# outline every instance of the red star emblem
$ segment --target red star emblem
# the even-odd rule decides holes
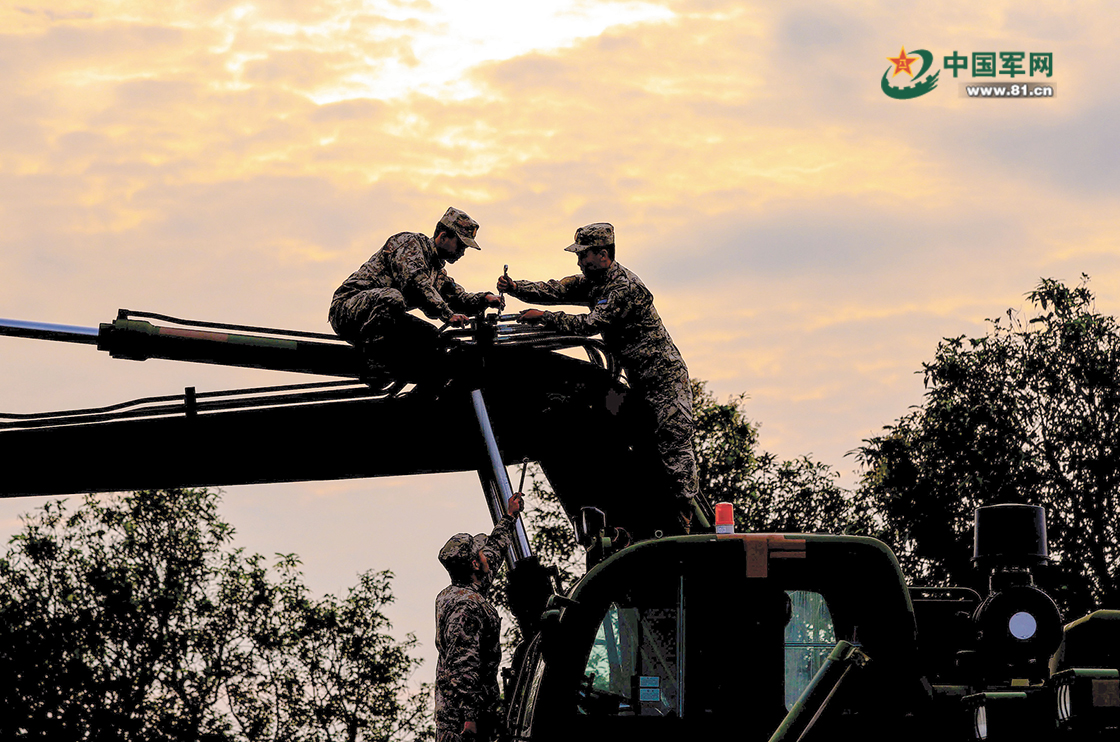
[[[918,57],[910,57],[906,55],[905,48],[902,47],[899,57],[895,58],[886,58],[896,66],[892,77],[904,71],[912,77],[914,74],[911,69],[911,64],[918,60]]]

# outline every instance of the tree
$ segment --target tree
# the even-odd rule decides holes
[[[744,409],[747,396],[741,393],[722,403],[708,390],[704,381],[692,380],[695,422],[694,446],[697,454],[700,488],[712,503],[728,501],[734,505],[737,532],[819,532],[867,534],[873,529],[870,509],[837,485],[837,474],[824,464],[803,456],[789,461],[758,449],[758,426],[747,418]],[[532,471],[525,520],[532,547],[542,564],[558,567],[562,584],[569,587],[585,572],[584,552],[576,540],[574,527],[538,469]],[[509,605],[504,571],[495,582],[493,601],[504,608]],[[514,625],[507,620],[504,641],[510,649],[521,639]]]
[[[881,510],[888,529],[881,536],[894,547],[910,576],[932,584],[967,584],[979,577],[970,565],[973,510],[980,505],[1018,502],[1046,507],[1051,554],[1057,561],[1045,584],[1070,615],[1080,615],[1098,605],[1120,605],[1117,534],[1120,518],[1117,500],[1120,470],[1120,335],[1115,318],[1096,313],[1085,275],[1075,289],[1046,278],[1028,296],[1036,316],[1025,319],[1009,309],[1005,318],[990,319],[990,332],[982,338],[948,337],[939,344],[933,361],[924,365],[925,401],[856,451],[865,469],[858,492]]]
[[[829,466],[804,455],[787,461],[758,448],[758,426],[746,417],[744,407],[747,396],[742,393],[721,404],[706,388],[706,382],[693,380],[694,409],[697,425],[694,443],[697,453],[701,489],[711,502],[730,502],[735,506],[736,530],[740,532],[816,532],[866,534],[872,529],[872,517],[868,509],[836,483],[838,475]]]
[[[90,496],[71,514],[63,501],[51,502],[29,517],[0,562],[0,692],[0,739],[229,740],[335,740],[425,738],[432,736],[426,689],[414,695],[407,694],[407,678],[420,661],[407,655],[417,640],[393,641],[380,608],[392,600],[389,573],[366,573],[345,598],[311,599],[301,581],[296,557],[287,554],[271,569],[260,555],[249,556],[231,546],[234,530],[217,515],[218,495],[208,490],[166,490],[100,498]]]

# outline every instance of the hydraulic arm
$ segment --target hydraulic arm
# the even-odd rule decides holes
[[[0,319],[0,334],[30,338],[92,345],[116,358],[143,360],[153,358],[344,377],[358,377],[360,367],[358,355],[353,348],[333,335],[216,323],[179,320],[169,316],[120,310],[115,321],[93,328]],[[172,325],[155,325],[149,319],[167,321]]]

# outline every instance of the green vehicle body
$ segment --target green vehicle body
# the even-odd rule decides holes
[[[1120,612],[1101,611],[1070,625],[1046,677],[1020,678],[1003,657],[985,661],[983,642],[968,640],[954,649],[945,645],[960,635],[955,623],[936,610],[922,626],[895,556],[886,545],[872,538],[813,534],[736,534],[667,537],[627,547],[593,567],[565,596],[552,599],[539,632],[517,659],[516,681],[507,686],[509,739],[529,742],[585,739],[702,740],[728,737],[746,741],[838,739],[879,740],[1080,740],[1117,738],[1117,648]],[[1067,677],[1080,672],[1079,724],[1058,718],[1058,690],[1063,671]],[[922,605],[955,606],[957,622],[969,623],[976,601],[962,601],[956,593],[936,604],[919,592]],[[974,661],[946,662],[946,651]],[[1087,662],[1111,667],[1070,670]]]

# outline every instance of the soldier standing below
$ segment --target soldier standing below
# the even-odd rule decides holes
[[[674,493],[684,527],[690,527],[694,499],[699,493],[696,458],[692,442],[695,425],[692,407],[692,394],[687,367],[654,307],[652,294],[636,275],[615,261],[614,227],[608,223],[594,223],[576,229],[574,243],[564,250],[576,253],[581,274],[544,282],[514,281],[503,275],[498,279],[497,288],[523,301],[547,304],[585,304],[591,313],[577,315],[529,309],[519,314],[518,321],[535,324],[564,333],[585,336],[600,334],[608,349],[620,360],[632,389],[652,412],[655,419],[655,437],[662,465]]]
[[[438,557],[450,575],[452,584],[440,592],[436,599],[436,645],[438,652],[435,687],[435,714],[438,742],[487,742],[495,735],[499,721],[500,699],[497,676],[501,657],[501,618],[485,594],[512,540],[515,521],[523,507],[523,495],[519,491],[510,498],[505,515],[495,526],[490,535],[455,534],[441,550]]]
[[[446,273],[445,264],[458,262],[468,247],[480,249],[474,238],[479,225],[465,213],[452,207],[448,209],[437,224],[432,239],[421,233],[402,232],[390,237],[382,248],[348,278],[334,293],[329,310],[329,323],[340,337],[358,348],[376,372],[378,363],[409,372],[430,372],[440,347],[438,330],[430,323],[409,314],[409,310],[418,308],[429,318],[460,326],[468,322],[468,315],[476,314],[488,307],[501,307],[504,301],[498,296],[488,292],[468,293]]]

